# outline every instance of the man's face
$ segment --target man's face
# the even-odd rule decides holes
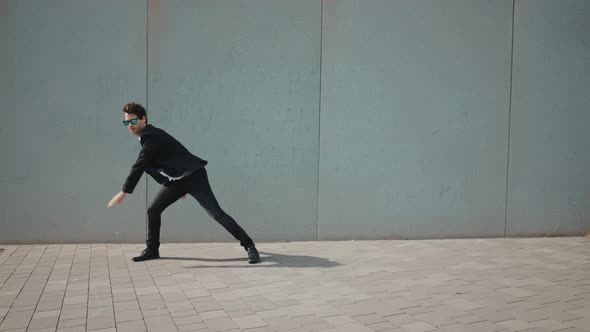
[[[128,128],[129,130],[133,135],[140,136],[147,123],[147,119],[145,116],[143,119],[139,119],[137,115],[134,114],[124,113],[124,119],[125,121],[129,121]],[[136,122],[135,124],[132,122]]]

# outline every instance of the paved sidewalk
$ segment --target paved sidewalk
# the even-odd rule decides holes
[[[2,246],[6,249],[0,256],[0,331],[245,331],[411,331],[590,331],[590,238],[572,237],[564,238],[491,239],[259,243],[263,263],[256,265],[247,264],[245,252],[234,243],[164,244],[161,249],[162,259],[138,263],[129,261],[143,246],[124,244]]]

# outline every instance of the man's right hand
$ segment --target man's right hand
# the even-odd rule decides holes
[[[122,191],[121,191],[115,195],[110,201],[107,206],[109,208],[113,207],[113,206],[118,204],[122,202],[126,195],[126,193]]]

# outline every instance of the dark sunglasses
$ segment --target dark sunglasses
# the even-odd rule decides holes
[[[126,126],[130,126],[128,125],[130,124],[136,125],[138,123],[138,119],[136,118],[129,120],[123,120],[123,124]]]

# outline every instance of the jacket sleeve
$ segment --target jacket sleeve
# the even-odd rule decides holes
[[[157,154],[159,146],[158,141],[156,137],[145,136],[141,138],[143,142],[142,148],[136,161],[132,167],[130,173],[127,178],[123,186],[122,191],[126,193],[132,193],[142,175],[150,163],[154,158]]]

